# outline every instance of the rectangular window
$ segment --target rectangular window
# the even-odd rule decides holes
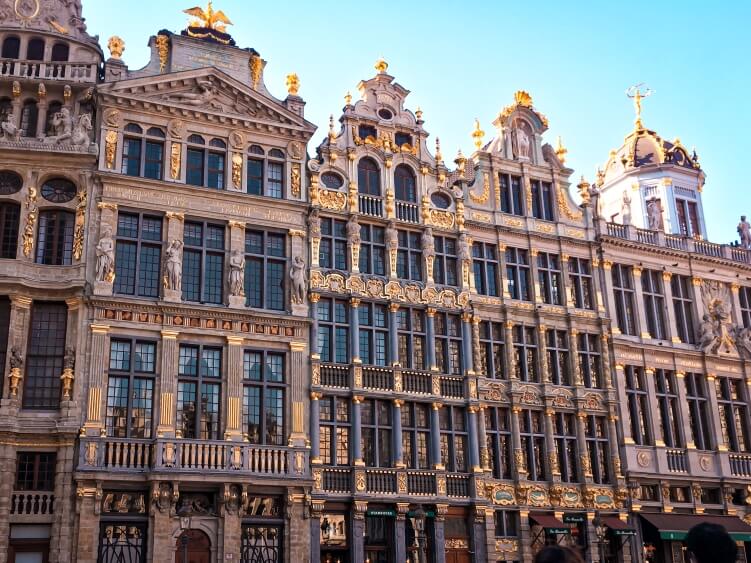
[[[247,193],[255,195],[263,195],[264,165],[264,161],[259,159],[248,158],[247,163]]]
[[[425,312],[421,310],[400,307],[396,314],[398,338],[398,356],[400,364],[403,368],[419,370],[426,370],[430,368],[426,363],[426,335]]]
[[[442,406],[439,411],[440,444],[441,450],[441,461],[445,466],[447,471],[454,472],[464,472],[468,470],[466,454],[467,452],[467,432],[466,430],[464,408],[453,406]]]
[[[186,168],[186,183],[190,185],[199,186],[204,186],[204,157],[205,151],[202,149],[192,149],[187,149]]]
[[[372,225],[361,224],[361,240],[359,260],[359,268],[362,273],[386,276],[386,252],[384,236],[384,228]]]
[[[114,293],[154,298],[159,297],[162,243],[162,217],[135,213],[119,212],[117,226]]]
[[[588,416],[586,427],[586,442],[589,456],[592,468],[592,474],[593,482],[599,484],[604,484],[609,482],[608,448],[607,421],[605,417],[599,416]]]
[[[616,310],[616,319],[618,328],[622,334],[631,335],[637,335],[637,327],[635,314],[634,291],[631,266],[617,264],[613,264],[611,269]]]
[[[643,298],[647,323],[647,328],[652,338],[656,339],[663,340],[667,337],[665,325],[665,310],[664,295],[662,287],[662,272],[654,270],[643,270],[641,278],[642,282]]]
[[[519,512],[511,510],[496,510],[494,513],[494,521],[495,537],[518,537],[519,533]]]
[[[222,349],[192,345],[180,345],[179,350],[178,381],[177,414],[177,427],[181,430],[183,438],[192,439],[219,440],[222,367]]]
[[[401,408],[403,460],[409,469],[430,469],[429,453],[430,435],[430,405],[418,403],[405,403]]]
[[[154,381],[156,373],[156,346],[155,342],[113,338],[110,343],[110,357],[108,373],[108,382],[106,416],[106,428],[108,436],[118,438],[152,438]]]
[[[525,461],[525,465],[528,473],[528,479],[534,481],[542,481],[546,479],[545,431],[544,433],[543,414],[541,411],[535,411],[528,409],[523,409],[519,415],[520,419],[520,429],[521,445]]]
[[[532,204],[532,215],[536,218],[550,221],[554,221],[553,202],[552,191],[553,189],[551,183],[538,180],[531,180]]]
[[[224,225],[192,221],[185,221],[184,230],[182,296],[184,300],[189,301],[213,304],[223,304],[224,276],[225,230]]]
[[[504,344],[505,330],[503,323],[486,321],[482,321],[480,325],[480,353],[481,361],[486,377],[498,379],[507,379],[505,361],[505,348]]]
[[[489,243],[475,242],[472,249],[473,255],[473,267],[475,286],[479,294],[499,297],[499,265],[496,245]]]
[[[680,232],[683,236],[694,237],[701,236],[701,230],[698,218],[699,217],[697,204],[696,202],[678,198],[676,198],[676,209],[678,220],[678,224]]]
[[[576,308],[587,309],[594,310],[594,298],[593,281],[590,261],[586,259],[577,257],[572,257],[568,259],[569,281],[571,285],[572,302]]]
[[[14,490],[19,491],[53,491],[54,487],[56,458],[56,453],[38,452],[17,452],[17,458],[16,477]]]
[[[510,247],[505,250],[507,291],[512,299],[531,301],[532,299],[530,288],[530,268],[527,250]]]
[[[572,385],[569,360],[570,358],[569,352],[568,335],[565,330],[548,329],[545,334],[546,338],[547,367],[552,383],[559,385]]]
[[[211,151],[208,153],[207,164],[208,173],[207,176],[207,187],[217,189],[224,189],[225,165],[226,154],[222,152],[215,152]]]
[[[370,303],[361,303],[357,310],[359,319],[359,349],[362,362],[367,365],[387,366],[388,362],[388,343],[389,339],[388,312],[386,305]]]
[[[499,178],[501,190],[501,208],[502,212],[517,215],[524,215],[524,211],[522,206],[523,196],[523,191],[521,177],[517,176],[513,176],[506,174],[500,174]]]
[[[435,347],[436,361],[439,373],[454,375],[462,375],[462,339],[461,320],[459,315],[455,315],[439,312],[434,316],[435,328]]]
[[[663,440],[668,447],[683,447],[683,441],[680,428],[680,413],[678,407],[678,394],[675,379],[673,372],[662,369],[655,369],[656,397],[659,413],[659,421],[662,432]]]
[[[35,263],[49,265],[72,265],[72,258],[75,217],[74,213],[58,209],[52,209],[39,212],[37,245]]]
[[[4,371],[7,357],[10,326],[10,300],[4,296],[0,296],[0,365]]]
[[[0,258],[9,259],[15,259],[17,254],[18,244],[18,236],[21,205],[11,202],[4,202],[0,204]]]
[[[318,332],[318,349],[322,362],[349,363],[349,307],[347,302],[343,300],[322,299],[318,302],[317,311],[319,327]]]
[[[247,307],[276,310],[285,310],[285,282],[287,278],[286,235],[255,230],[245,230],[245,264],[244,287]]]
[[[558,256],[550,253],[540,252],[537,257],[538,277],[542,299],[544,303],[555,305],[564,305],[563,296],[562,275]]]
[[[600,342],[597,334],[579,333],[577,337],[579,342],[577,348],[579,363],[579,367],[585,387],[592,388],[604,388],[603,373],[601,358]]]
[[[348,249],[346,231],[346,222],[329,218],[321,218],[321,238],[319,250],[319,261],[320,267],[340,270],[345,271],[348,269]]]
[[[140,176],[141,156],[141,139],[137,138],[129,138],[127,137],[123,139],[123,148],[121,166],[121,173],[132,176]]]
[[[161,179],[163,162],[164,146],[163,142],[145,141],[145,148],[144,176],[147,178],[156,179]]]
[[[693,299],[691,291],[691,279],[687,276],[673,275],[671,279],[672,297],[678,336],[683,343],[695,343],[693,304]],[[741,292],[741,303],[743,303],[743,292]]]
[[[347,397],[323,397],[320,401],[320,452],[323,465],[349,465],[349,441],[351,424],[350,419],[350,402]]]
[[[422,258],[421,237],[419,233],[399,230],[398,235],[397,266],[397,275],[400,279],[420,281],[423,281],[422,264]]]
[[[22,405],[24,409],[56,410],[59,406],[60,394],[60,376],[62,372],[64,359],[68,309],[65,303],[47,302],[33,302],[31,310],[28,347],[26,357],[26,375],[24,379],[24,387]]]
[[[741,286],[739,289],[739,297],[742,321],[742,325],[747,328],[751,328],[751,287],[745,286]]]
[[[745,384],[743,380],[724,377],[717,377],[715,381],[717,398],[719,408],[721,427],[724,444],[731,452],[747,452],[749,448],[748,416],[746,399],[744,393]]]
[[[644,371],[641,367],[626,365],[624,371],[626,380],[625,384],[631,424],[631,431],[634,442],[639,445],[653,445],[652,435],[649,416],[650,414],[647,397],[647,390]]]
[[[513,329],[514,340],[513,344],[514,350],[514,364],[516,376],[519,380],[527,382],[539,382],[539,372],[537,362],[537,336],[535,327],[520,325],[515,325]]]
[[[373,467],[390,467],[392,460],[391,450],[392,436],[392,405],[390,401],[369,399],[362,402],[361,407],[361,429],[362,458],[366,466]]]
[[[713,441],[711,438],[711,432],[709,410],[709,402],[707,397],[705,383],[701,374],[695,373],[687,373],[685,377],[686,392],[687,398],[689,419],[692,433],[692,438],[697,449],[702,450],[711,450],[713,446]]]
[[[439,284],[455,286],[458,286],[457,263],[457,252],[456,239],[442,236],[434,236],[435,246],[434,273],[434,281]]]
[[[574,414],[566,413],[555,413],[553,420],[554,440],[557,452],[562,482],[578,482],[577,463],[579,455],[578,453],[576,430],[576,420]]]
[[[285,367],[284,354],[263,351],[245,350],[243,358],[243,419],[245,436],[251,444],[284,445],[285,430],[284,417],[285,400],[284,400],[286,387],[284,379]]]
[[[267,161],[267,196],[275,198],[283,198],[284,173],[284,164],[280,162]]]
[[[513,446],[510,425],[510,413],[508,408],[498,407],[488,407],[484,409],[486,436],[489,461],[493,477],[497,479],[512,479],[512,456]]]

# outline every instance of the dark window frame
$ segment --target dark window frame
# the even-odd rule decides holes
[[[386,303],[361,302],[357,308],[359,333],[359,346],[360,358],[363,364],[382,367],[389,366],[390,340],[389,336],[391,329],[389,321],[389,312]],[[378,322],[379,310],[382,315],[382,322]]]
[[[178,382],[178,394],[176,406],[176,427],[181,429],[183,438],[201,440],[220,440],[222,427],[222,389],[224,382],[224,350],[222,346],[187,343],[181,342],[178,347],[179,357],[177,378]],[[204,395],[204,386],[214,385],[216,390],[213,394],[217,396],[215,428],[209,428],[207,432],[203,433],[202,422]],[[183,396],[188,392],[183,389],[182,384],[193,385],[194,393],[195,410],[193,414],[193,433],[189,432],[190,425],[185,425],[186,420],[180,421],[181,415],[185,420],[185,408],[180,406],[187,401]],[[218,376],[207,375],[204,365],[204,351],[219,352],[219,372]],[[183,355],[182,351],[188,348],[196,350],[196,374],[184,373]]]
[[[361,223],[360,230],[361,241],[358,266],[361,273],[385,276],[386,272],[387,256],[385,240],[385,227],[371,224]]]
[[[585,433],[585,440],[592,470],[592,478],[594,483],[599,484],[605,484],[610,482],[609,454],[610,450],[609,446],[610,442],[608,435],[608,424],[605,416],[588,415],[586,420]]]
[[[522,409],[519,415],[520,420],[519,423],[521,445],[524,457],[528,480],[533,481],[543,481],[547,479],[547,457],[545,449],[545,429],[544,414],[542,411],[530,409]]]
[[[162,216],[148,212],[135,212],[119,210],[118,215],[117,230],[115,234],[115,277],[113,289],[113,293],[149,298],[160,298],[161,278],[164,229],[164,222]],[[121,230],[121,218],[136,219],[136,237],[125,234],[125,227]],[[132,276],[124,274],[124,268],[129,265],[128,259],[123,254],[126,247],[134,248],[133,257],[135,261],[132,270]],[[152,225],[159,224],[159,238],[148,238],[145,234],[153,231],[143,228],[147,221]],[[152,266],[156,263],[156,276],[151,268],[144,266],[144,259]],[[132,277],[132,291],[123,284]],[[150,254],[156,249],[156,259]],[[144,287],[148,287],[152,291],[147,291]]]
[[[525,249],[510,247],[506,247],[505,252],[506,286],[509,297],[514,300],[531,301],[535,298],[531,288],[531,268],[529,258],[529,252]]]
[[[408,469],[423,470],[430,469],[432,461],[430,447],[431,425],[431,407],[430,403],[406,402],[401,406],[402,437],[403,460]],[[422,411],[425,416],[419,416],[418,411]],[[420,418],[424,419],[422,423],[418,422]]]
[[[569,335],[567,331],[553,328],[545,330],[547,362],[547,369],[552,383],[556,385],[565,385],[570,386],[573,384],[571,375],[570,360],[570,348]]]
[[[450,375],[462,375],[463,371],[462,356],[463,356],[462,339],[462,321],[459,315],[443,312],[436,312],[434,316],[434,332],[436,364],[439,373]]]
[[[485,367],[485,376],[494,379],[508,379],[506,372],[505,323],[489,321],[482,321],[479,327],[480,335],[480,352],[482,365]]]
[[[553,416],[553,438],[557,452],[560,476],[562,482],[571,483],[579,481],[579,448],[576,425],[577,425],[576,415],[573,413],[556,412]]]
[[[671,278],[672,297],[676,324],[678,334],[676,335],[683,343],[694,343],[696,339],[695,337],[694,314],[694,301],[691,289],[691,277],[674,274]]]
[[[46,208],[39,211],[35,259],[35,263],[42,265],[62,266],[73,265],[73,250],[75,219],[75,213],[67,209],[53,208]]]
[[[540,251],[537,255],[537,270],[541,296],[544,303],[554,305],[565,305],[564,296],[563,280],[561,264],[558,256],[554,254]]]
[[[23,385],[22,410],[58,410],[60,401],[60,375],[63,369],[66,344],[68,308],[64,302],[56,302],[34,301],[31,307],[28,340],[25,362],[25,374]]]
[[[520,216],[524,216],[524,188],[521,176],[517,176],[508,174],[499,173],[499,181],[501,196],[501,212]]]
[[[329,395],[321,397],[319,424],[319,447],[323,464],[329,466],[349,466],[351,457],[352,407],[349,397]],[[340,412],[345,412],[345,417],[340,419]],[[329,403],[329,407],[324,407],[325,402]],[[330,414],[330,418],[325,418],[326,413]],[[340,405],[344,407],[343,411],[339,410]]]
[[[222,305],[224,301],[226,248],[227,242],[226,225],[212,221],[197,219],[185,219],[184,224],[184,233],[187,226],[201,226],[201,245],[189,244],[188,239],[184,234],[183,261],[182,298],[186,301],[205,304]],[[207,281],[207,267],[209,259],[220,257],[221,268],[216,278]],[[210,229],[222,229],[222,249],[208,245],[208,234]],[[196,274],[189,271],[189,264],[185,257],[192,254],[199,256],[198,280],[191,280],[190,276],[195,277]],[[188,293],[194,285],[198,292],[198,299],[191,299]],[[206,296],[213,289],[211,295]],[[213,272],[213,277],[218,273]]]
[[[709,410],[709,403],[708,392],[703,374],[697,373],[685,373],[686,396],[688,407],[688,415],[694,444],[697,449],[707,451],[713,449],[715,441],[711,423],[711,418]]]
[[[165,133],[160,127],[150,127],[144,132],[141,126],[133,123],[126,125],[123,140],[121,167],[121,173],[127,175],[135,177],[141,177],[158,180],[163,179],[165,155]],[[129,147],[137,145],[138,149],[137,155],[128,155]],[[131,160],[135,160],[135,166],[138,170],[133,170],[130,165]],[[159,149],[159,154],[155,159],[152,149]],[[155,166],[158,171],[156,174],[150,171]],[[133,124],[141,130],[133,128],[127,129]]]
[[[577,349],[579,364],[583,382],[585,387],[601,389],[605,388],[605,375],[602,362],[602,353],[600,341],[600,336],[597,334],[581,332],[577,336]]]
[[[629,265],[613,264],[611,270],[614,299],[615,298],[617,327],[623,335],[637,335],[639,330],[638,323],[635,300],[635,292],[632,267]]]
[[[285,378],[287,363],[287,355],[283,352],[259,349],[249,348],[243,351],[243,423],[244,435],[249,443],[256,444],[279,446],[285,445],[285,438],[287,433],[286,406],[286,399],[289,385]],[[277,410],[277,414],[281,413],[281,427],[275,439],[269,437],[268,400],[267,391],[281,392],[281,411]],[[259,434],[257,439],[250,431],[250,409],[248,389],[259,389],[258,402]],[[252,378],[248,369],[249,364],[248,355],[258,354],[261,358],[261,372],[259,380]],[[267,368],[269,358],[276,358],[281,360],[281,367],[279,380],[275,380]]]
[[[595,300],[594,285],[591,266],[591,261],[585,258],[577,257],[569,257],[568,262],[568,268],[570,288],[572,295],[572,302],[574,307],[582,309],[593,310],[595,306]]]
[[[378,198],[382,197],[381,180],[381,171],[377,162],[372,157],[364,157],[359,160],[357,165],[358,183],[358,194]]]
[[[25,451],[18,451],[16,454],[16,464],[14,476],[13,487],[13,491],[54,491],[57,457],[55,452]]]
[[[396,311],[397,323],[396,328],[399,348],[398,352],[398,358],[402,368],[423,371],[430,369],[427,363],[427,320],[425,310],[406,307],[401,307]]]
[[[346,221],[329,217],[321,217],[321,236],[319,244],[319,264],[321,268],[334,269],[342,271],[347,271],[350,260],[350,254],[346,232]]]
[[[347,300],[328,298],[321,298],[317,305],[318,337],[317,349],[323,362],[350,364],[350,317],[352,313]],[[324,307],[328,308],[326,315],[321,315],[325,311]],[[328,334],[328,347],[326,343],[326,334]],[[343,311],[343,315],[338,314]]]
[[[647,375],[642,367],[638,366],[626,365],[624,369],[624,384],[630,417],[632,439],[638,445],[654,445],[654,435],[648,399],[649,388],[646,379]]]
[[[421,243],[421,233],[414,231],[403,230],[399,229],[398,234],[397,265],[397,276],[401,279],[405,280],[420,281],[424,280],[424,270],[422,262],[423,254]]]
[[[287,235],[282,232],[278,232],[246,228],[244,236],[245,271],[244,278],[245,303],[247,307],[280,311],[286,310],[289,261],[287,254]],[[261,235],[261,247],[260,252],[256,249],[252,238]],[[253,267],[259,267],[257,275],[253,275]],[[260,292],[260,298],[256,297]]]
[[[393,446],[393,409],[391,401],[381,399],[365,398],[360,405],[361,413],[361,458],[367,467],[374,467],[387,468],[392,466],[394,457]]]
[[[655,397],[658,408],[658,422],[661,428],[663,441],[667,447],[682,448],[685,444],[682,428],[682,420],[679,405],[679,396],[677,388],[677,383],[674,372],[657,368],[654,372],[655,384]]]
[[[746,387],[744,380],[725,377],[717,377],[715,381],[718,407],[720,414],[721,428],[724,444],[730,452],[748,452],[751,443],[749,428],[747,399],[745,395]]]
[[[646,269],[642,271],[641,278],[643,298],[643,303],[647,325],[647,329],[650,335],[653,339],[664,340],[668,338],[665,305],[665,300],[664,289],[662,283],[662,271]]]
[[[475,288],[479,294],[497,297],[500,295],[501,280],[500,279],[500,263],[496,244],[481,242],[474,242],[472,247],[473,259],[472,261],[475,284]]]
[[[540,382],[540,372],[537,359],[538,351],[538,339],[537,328],[533,326],[520,324],[516,324],[513,328],[513,337],[514,367],[516,376],[520,381],[538,383]]]
[[[441,462],[449,472],[465,472],[470,471],[468,455],[468,433],[464,406],[444,405],[439,408],[439,428],[441,449]]]
[[[513,444],[511,426],[511,410],[507,407],[488,406],[483,409],[485,420],[486,446],[488,450],[491,473],[494,479],[513,479]]]
[[[540,180],[531,180],[530,183],[532,206],[531,215],[537,219],[551,221],[555,221],[555,215],[553,201],[553,183]]]
[[[20,203],[12,201],[0,201],[0,258],[5,259],[16,259],[18,250],[18,239],[20,227],[21,206]]]

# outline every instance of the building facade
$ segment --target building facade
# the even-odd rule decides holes
[[[746,248],[707,242],[701,200],[705,177],[695,153],[643,126],[640,92],[635,92],[636,125],[591,185],[581,178],[575,203],[563,146],[545,143],[548,121],[524,90],[499,112],[488,142],[479,122],[471,133],[475,151],[444,161],[439,141],[430,140],[423,115],[379,59],[372,77],[361,82],[317,149],[307,148],[316,126],[307,121],[296,75],[287,76],[287,98],[274,98],[264,80],[265,61],[255,49],[235,46],[226,15],[210,6],[185,11],[194,18],[180,34],[162,30],[150,38],[151,60],[140,70],[125,65],[121,38],[108,39],[109,59],[86,31],[79,2],[30,2],[0,7],[0,361],[4,378],[0,403],[0,463],[7,477],[0,486],[0,562],[150,563],[155,561],[352,563],[530,561],[542,545],[571,544],[590,562],[684,562],[684,534],[692,524],[708,519],[725,525],[742,548],[751,537],[747,504],[751,462],[746,361],[751,355],[751,259]]]

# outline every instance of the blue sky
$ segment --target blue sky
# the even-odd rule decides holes
[[[553,145],[560,134],[569,151],[566,164],[591,180],[596,166],[605,162],[610,149],[618,147],[633,125],[633,108],[623,91],[632,84],[644,82],[657,93],[643,103],[643,123],[667,139],[678,137],[687,148],[695,146],[707,178],[703,199],[710,240],[723,243],[736,238],[735,225],[741,212],[751,214],[751,197],[743,140],[751,127],[751,111],[746,100],[751,82],[751,36],[748,32],[751,3],[744,0],[708,3],[691,0],[678,3],[661,1],[593,2],[444,1],[378,2],[215,0],[214,9],[222,9],[235,25],[228,28],[240,47],[255,47],[267,61],[265,80],[270,91],[279,98],[286,97],[285,75],[296,71],[301,81],[300,95],[307,101],[306,117],[320,127],[311,146],[316,146],[327,131],[329,113],[339,117],[347,89],[357,98],[356,83],[374,74],[373,64],[380,55],[386,58],[397,81],[412,92],[406,102],[413,111],[419,104],[431,138],[440,137],[446,160],[460,148],[468,155],[473,149],[470,133],[476,116],[489,138],[493,131],[491,123],[519,88],[529,91],[536,106],[551,122],[545,139]],[[90,33],[99,34],[102,45],[115,33],[127,42],[123,60],[132,68],[140,68],[148,61],[147,38],[161,29],[179,32],[188,22],[181,10],[196,5],[196,0],[82,0]]]

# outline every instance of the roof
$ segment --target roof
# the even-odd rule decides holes
[[[641,517],[657,529],[662,539],[681,540],[685,538],[689,530],[694,526],[701,523],[710,523],[722,525],[733,539],[741,541],[751,541],[751,527],[739,518],[732,516],[705,514],[660,514],[642,513]]]

